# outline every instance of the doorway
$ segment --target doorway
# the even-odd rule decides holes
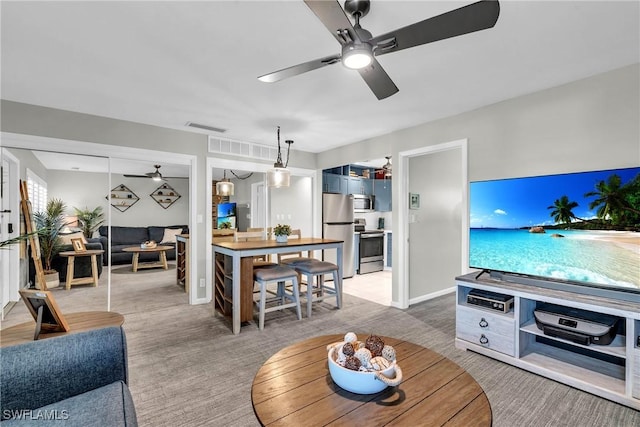
[[[18,193],[19,183],[19,160],[6,149],[2,148],[1,156],[0,199],[0,241],[5,241],[20,236],[20,222]],[[21,244],[15,244],[0,250],[0,286],[1,316],[4,320],[5,310],[10,303],[18,300],[18,291],[20,287],[20,254]]]
[[[468,251],[468,239],[466,233],[468,221],[467,194],[467,140],[460,140],[400,153],[400,165],[402,180],[400,193],[404,199],[400,202],[399,216],[406,220],[401,223],[399,232],[400,242],[397,258],[401,266],[397,287],[399,306],[406,308],[410,305],[446,294],[454,290],[454,278],[465,271]]]

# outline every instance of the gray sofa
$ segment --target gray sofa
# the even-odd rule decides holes
[[[111,231],[112,235],[111,240],[112,247],[108,244],[109,230],[107,226],[100,226],[98,230],[104,251],[105,249],[104,261],[104,265],[108,265],[108,253],[111,252],[111,261],[113,265],[131,263],[133,254],[130,252],[124,252],[123,249],[127,247],[137,246],[146,241],[153,240],[160,245],[165,229],[182,229],[183,233],[188,233],[188,225],[173,225],[171,226],[156,226],[140,227],[112,226]],[[150,261],[158,260],[158,253],[141,253],[139,256],[139,262]],[[166,251],[167,260],[175,260],[175,246],[173,249]]]
[[[137,426],[137,418],[132,398],[127,385],[128,379],[126,337],[121,327],[109,327],[86,332],[39,340],[0,349],[1,360],[0,369],[1,405],[0,417],[2,426],[27,425],[50,426],[54,425],[75,426]]]

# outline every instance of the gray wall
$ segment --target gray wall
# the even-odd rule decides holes
[[[112,226],[119,226],[180,225],[189,223],[189,191],[187,179],[173,179],[168,182],[182,197],[165,210],[149,195],[161,185],[151,179],[137,178],[128,178],[118,174],[112,174],[112,187],[124,184],[139,197],[139,201],[124,212],[110,206],[105,198],[109,190],[107,174],[79,172],[49,171],[47,182],[50,197],[61,198],[68,206],[68,213],[73,215],[74,207],[82,209],[86,207],[90,209],[101,206],[105,215],[105,226],[108,211],[111,210]]]
[[[457,148],[409,158],[409,192],[420,195],[420,208],[409,210],[409,229],[409,300],[414,299],[443,289],[443,284],[451,284],[451,278],[459,275],[462,260],[461,249],[462,230],[460,225],[462,213],[461,208],[463,191],[461,176],[461,149]],[[425,247],[438,249],[425,251]]]
[[[636,166],[640,164],[640,131],[639,118],[640,66],[636,64],[568,84],[509,100],[451,117],[413,127],[330,151],[318,154],[318,169],[391,154],[396,159],[399,152],[467,138],[469,142],[468,161],[468,176],[470,181],[479,180]],[[399,179],[393,179],[393,205],[398,206],[402,202]],[[426,257],[435,256],[438,247],[426,241],[421,249]],[[407,219],[398,218],[395,210],[393,214],[394,234],[394,247],[398,245],[397,236],[398,225]],[[393,286],[393,300],[397,301],[399,284],[394,273]],[[444,289],[453,286],[452,277],[447,281],[439,284],[438,289]],[[399,266],[398,251],[394,250],[393,266]],[[410,291],[415,286],[409,282]],[[415,179],[427,179],[426,175]]]

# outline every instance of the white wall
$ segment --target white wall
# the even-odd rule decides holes
[[[312,181],[310,177],[303,177],[291,176],[291,186],[287,188],[270,188],[270,217],[271,219],[270,226],[274,227],[278,224],[286,224],[290,225],[292,229],[300,229],[302,236],[308,237],[313,235],[312,228],[312,209],[313,205],[312,194]]]
[[[409,192],[420,195],[420,208],[409,210],[410,219],[409,224],[409,300],[416,299],[443,289],[443,283],[451,284],[451,278],[461,273],[461,239],[462,235],[461,224],[462,185],[461,174],[461,149],[457,148],[409,158]],[[426,252],[422,250],[426,246],[437,249]]]
[[[155,226],[188,224],[189,204],[188,179],[171,179],[166,183],[174,188],[181,197],[172,205],[165,210],[149,195],[162,184],[147,178],[128,178],[118,174],[113,174],[111,180],[112,187],[124,184],[138,196],[140,200],[124,212],[110,206],[105,198],[109,191],[108,174],[65,171],[49,171],[47,180],[50,198],[54,197],[62,199],[68,206],[68,214],[73,215],[74,207],[82,209],[86,207],[92,210],[98,206],[102,206],[105,214],[105,225],[107,213],[111,210],[112,226]]]

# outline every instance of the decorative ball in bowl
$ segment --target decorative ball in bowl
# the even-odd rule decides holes
[[[372,335],[368,338],[366,343],[358,341],[354,333],[348,333],[345,337],[345,341],[332,344],[328,346],[328,363],[329,371],[333,381],[342,388],[348,391],[359,394],[374,394],[380,392],[389,386],[398,386],[402,380],[402,372],[395,359],[395,350],[390,346],[384,346],[380,338]],[[377,345],[368,345],[372,337],[380,340]]]
[[[155,241],[151,240],[152,241],[146,241],[141,244],[141,249],[152,249],[157,247],[157,243]]]

